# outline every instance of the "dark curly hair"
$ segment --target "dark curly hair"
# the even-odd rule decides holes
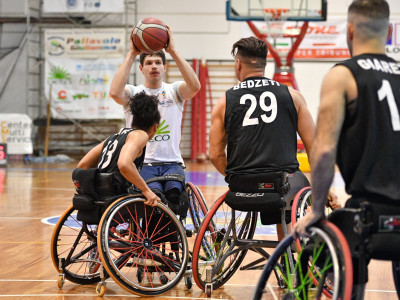
[[[131,123],[132,128],[137,128],[146,131],[151,128],[154,124],[159,123],[161,118],[158,108],[158,100],[157,96],[151,95],[147,95],[144,91],[134,95],[130,99],[130,109],[133,116],[132,125]]]

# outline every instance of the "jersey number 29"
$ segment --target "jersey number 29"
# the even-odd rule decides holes
[[[259,104],[261,109],[266,112],[270,112],[270,116],[267,116],[267,114],[263,114],[260,116],[262,121],[266,123],[270,123],[274,121],[277,115],[277,105],[276,96],[272,92],[266,91],[261,94],[258,102],[255,96],[251,94],[247,94],[243,95],[240,99],[240,104],[244,105],[247,100],[250,100],[251,104],[247,111],[243,120],[242,126],[258,125],[259,121],[258,117],[251,117],[255,110],[257,106],[257,101]],[[270,105],[266,105],[266,98],[269,98]]]

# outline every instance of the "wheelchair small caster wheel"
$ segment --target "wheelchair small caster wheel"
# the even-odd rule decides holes
[[[164,285],[168,283],[168,279],[165,275],[161,275],[160,278],[161,283]]]
[[[57,282],[58,287],[59,287],[61,290],[63,286],[65,281],[64,275],[59,275]]]
[[[99,283],[96,288],[96,292],[98,295],[98,296],[102,297],[105,293],[106,289],[105,285],[103,283]]]
[[[191,289],[193,285],[192,281],[192,277],[191,276],[187,276],[186,278],[185,276],[185,286],[188,287],[186,288],[190,290]]]
[[[211,297],[212,293],[212,285],[206,285],[205,290],[205,294],[206,292],[207,297]]]

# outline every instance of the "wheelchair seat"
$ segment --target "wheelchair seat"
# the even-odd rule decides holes
[[[118,198],[123,195],[117,185],[113,173],[100,173],[97,168],[84,169],[78,168],[72,172],[72,178],[76,191],[76,193],[73,198],[73,207],[78,210],[77,219],[88,224],[99,224],[101,217],[108,205]]]
[[[290,185],[288,181],[288,173],[279,171],[280,172],[274,172],[255,174],[240,175],[232,176],[229,181],[229,191],[226,196],[225,201],[232,209],[243,211],[264,211],[279,210],[287,205],[284,199],[284,197],[290,189]]]

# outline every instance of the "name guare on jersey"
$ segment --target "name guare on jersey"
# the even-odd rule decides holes
[[[372,59],[368,58],[369,59],[358,59],[357,62],[360,67],[366,70],[370,70],[371,69],[376,71],[380,71],[386,73],[399,75],[400,73],[400,65],[394,62],[389,62],[377,59],[377,58]]]
[[[233,90],[248,88],[258,87],[274,85],[279,86],[281,85],[277,82],[273,80],[269,79],[255,79],[253,80],[246,80],[242,82],[233,87]]]

